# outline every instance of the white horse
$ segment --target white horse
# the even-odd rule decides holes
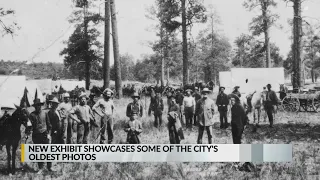
[[[254,91],[253,93],[250,93],[245,96],[244,96],[243,100],[246,108],[247,109],[246,112],[247,114],[253,111],[253,115],[254,123],[256,122],[256,112],[257,110],[258,120],[258,124],[260,123],[261,111],[264,110],[263,104],[264,96],[265,98],[265,94],[262,90],[262,92],[258,91]]]

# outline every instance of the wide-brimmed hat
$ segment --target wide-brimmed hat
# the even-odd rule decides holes
[[[221,86],[219,87],[219,91],[222,89],[226,90],[225,89],[225,87]]]
[[[86,93],[84,92],[82,92],[79,96],[78,98],[81,99],[82,97],[86,97],[87,100],[88,98],[88,97]]]
[[[106,88],[103,92],[104,95],[107,95],[108,92],[110,92],[112,96],[113,92],[110,88]]]
[[[210,93],[211,91],[207,88],[205,88],[202,90],[202,94],[205,93]]]
[[[139,94],[136,92],[134,92],[131,96],[132,98],[136,97],[140,98]]]
[[[58,103],[60,103],[57,97],[55,97],[51,100],[48,101],[54,103],[60,104]]]
[[[70,98],[70,94],[68,93],[64,93],[64,98]]]
[[[240,88],[240,86],[235,86],[234,89],[236,89]]]
[[[43,101],[42,103],[41,100],[38,98],[34,100],[34,104],[31,106],[44,105]],[[54,99],[54,98],[53,97],[53,99]]]
[[[240,98],[235,94],[232,93],[228,95],[228,99],[234,98],[236,101],[240,102]]]
[[[192,92],[192,90],[190,89],[188,89],[184,92]]]
[[[199,88],[197,87],[195,87],[195,90],[199,90]]]

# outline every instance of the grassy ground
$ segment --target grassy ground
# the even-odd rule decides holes
[[[261,123],[261,127],[255,132],[253,132],[253,127],[249,125],[244,133],[243,143],[290,143],[294,145],[294,159],[292,163],[270,163],[256,164],[257,172],[244,172],[237,169],[230,163],[54,163],[53,168],[57,171],[53,173],[46,172],[42,175],[38,175],[34,172],[37,168],[37,163],[20,163],[20,148],[17,152],[18,157],[16,159],[18,170],[17,174],[12,176],[5,175],[6,161],[6,156],[5,147],[0,153],[0,179],[103,179],[204,179],[308,179],[313,179],[320,173],[320,163],[318,138],[320,133],[319,118],[319,114],[313,113],[290,113],[279,112],[273,129],[268,128],[266,121]],[[164,122],[163,126],[160,130],[153,128],[153,118],[145,115],[142,119],[144,130],[140,138],[142,143],[157,144],[169,144],[168,132],[166,128],[166,111],[163,116]],[[132,100],[128,99],[123,99],[119,100],[115,100],[116,109],[115,122],[114,143],[118,143],[126,139],[126,135],[122,128],[126,119],[125,114],[126,105]],[[214,127],[214,143],[221,144],[232,143],[231,133],[231,129],[223,130],[219,130],[218,115],[216,113],[215,118],[217,122]],[[197,127],[190,130],[186,130],[185,135],[186,139],[181,142],[184,144],[195,144],[197,136]],[[93,141],[99,129],[94,129],[90,136],[90,143],[99,143]],[[149,105],[149,101],[142,98],[141,101]],[[207,142],[207,136],[204,134],[204,143]],[[249,118],[252,119],[251,113]],[[167,111],[167,106],[164,110]]]

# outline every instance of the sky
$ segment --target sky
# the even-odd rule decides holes
[[[59,55],[60,51],[67,46],[62,42],[67,40],[74,30],[74,26],[67,21],[73,10],[72,0],[11,0],[9,1],[0,1],[0,7],[7,9],[11,8],[17,13],[13,16],[7,17],[0,19],[7,23],[15,21],[20,25],[21,29],[16,32],[16,36],[0,36],[0,59],[18,61],[41,62],[52,62],[63,63],[63,57]],[[133,56],[135,60],[139,59],[145,54],[151,54],[152,50],[148,45],[149,41],[158,40],[152,28],[155,22],[144,17],[147,13],[146,8],[153,4],[155,0],[116,0],[116,6],[118,22],[118,30],[120,54],[128,53]],[[249,12],[242,6],[244,0],[204,0],[205,6],[213,5],[221,20],[221,25],[217,28],[228,38],[230,43],[234,46],[234,40],[242,33],[249,34],[248,26],[254,16],[261,13],[259,11]],[[273,10],[281,16],[278,23],[282,25],[284,29],[271,28],[270,37],[271,42],[274,42],[280,49],[280,54],[285,57],[290,49],[291,41],[288,39],[291,34],[291,29],[286,21],[293,16],[293,9],[288,3],[288,6],[280,0],[275,0],[279,2],[277,9]],[[303,7],[303,16],[306,16],[306,20],[316,23],[320,23],[320,12],[318,9],[320,6],[320,0],[309,0],[304,2]],[[199,30],[203,29],[205,25],[194,25],[193,36],[196,37]],[[94,11],[104,13],[104,5],[102,0],[101,5],[94,8]],[[111,64],[113,64],[113,54],[111,49]],[[104,29],[102,24],[100,28],[102,35]],[[100,38],[103,43],[103,36]]]

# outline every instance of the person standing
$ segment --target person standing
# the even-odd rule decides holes
[[[272,89],[271,91],[271,85],[269,84],[268,83],[267,88],[266,99],[264,103],[265,110],[266,110],[270,125],[271,129],[273,126],[273,118],[274,106],[278,104],[280,102],[276,94]]]
[[[234,90],[232,93],[236,95],[240,98],[241,96],[241,94],[239,90],[240,86],[236,86],[235,85]]]
[[[49,121],[50,123],[52,128],[51,131],[51,135],[52,139],[51,144],[66,144],[66,142],[64,136],[65,125],[67,125],[67,119],[65,118],[61,118],[60,112],[62,112],[57,110],[59,103],[58,98],[54,97],[53,100],[50,101],[52,105],[51,109],[48,111],[46,117],[48,122]]]
[[[133,93],[131,96],[133,100],[133,102],[129,103],[127,106],[126,112],[126,116],[130,118],[133,114],[137,114],[138,117],[142,117],[143,115],[143,107],[139,102],[140,97],[138,93],[136,92],[137,93]]]
[[[156,93],[156,97],[154,101],[150,103],[149,110],[149,115],[151,114],[150,112],[153,111],[154,115],[154,125],[157,129],[158,128],[162,125],[162,115],[164,108],[163,99],[161,97],[160,91],[157,91]]]
[[[210,91],[208,88],[204,88],[202,91],[202,93],[203,97],[197,102],[196,107],[195,113],[197,116],[199,124],[199,130],[197,143],[200,144],[202,144],[202,139],[204,130],[206,130],[208,135],[208,144],[212,144],[213,132],[212,127],[214,123],[213,119],[215,102],[209,98],[208,99],[208,95]]]
[[[103,99],[98,100],[93,106],[92,109],[92,111],[97,113],[101,118],[101,129],[100,144],[104,144],[106,139],[105,135],[105,131],[107,128],[108,140],[108,144],[111,144],[113,140],[113,119],[114,105],[112,100],[111,99],[113,92],[111,89],[108,88],[103,91]],[[96,109],[100,108],[102,113],[101,113]]]
[[[124,131],[127,132],[127,143],[130,144],[140,144],[139,134],[142,132],[142,127],[141,123],[138,119],[138,113],[139,112],[135,111],[131,113],[131,117],[130,117],[129,121],[127,121],[125,126]]]
[[[220,127],[221,129],[225,129],[228,128],[228,123],[227,116],[229,101],[228,96],[224,93],[225,87],[220,87],[219,89],[219,93],[217,97],[216,104],[217,105],[220,116]]]
[[[169,95],[171,96],[168,96],[169,101],[168,118],[168,124],[169,136],[170,144],[180,144],[180,141],[184,139],[184,137],[182,127],[179,116],[179,105],[177,104],[175,99],[173,95]]]
[[[234,96],[230,98],[232,107],[231,110],[231,127],[233,143],[236,144],[241,144],[242,134],[245,126],[248,121],[248,118],[243,107],[240,104],[240,99],[236,96]]]
[[[35,99],[33,105],[35,109],[35,111],[31,113],[29,118],[31,122],[32,126],[31,128],[32,130],[32,140],[34,144],[50,144],[51,138],[51,126],[50,122],[48,118],[46,118],[47,114],[47,112],[43,110],[42,109],[42,105],[43,107],[44,103],[42,103],[40,99]],[[44,163],[42,162],[38,162],[38,165],[39,169],[38,174],[42,174],[43,173],[43,169]],[[47,165],[48,171],[53,171],[52,168],[52,163],[47,161]]]
[[[188,89],[186,91],[187,95],[184,97],[183,102],[184,111],[186,122],[186,127],[188,128],[192,128],[193,116],[194,116],[195,108],[196,105],[194,97],[191,96],[191,94],[192,90]]]
[[[73,127],[74,125],[72,119],[68,118],[70,110],[71,112],[72,106],[70,102],[70,97],[69,93],[65,93],[64,96],[64,102],[60,103],[57,109],[60,113],[61,119],[64,119],[61,121],[68,123],[64,125],[65,130],[64,131],[64,138],[63,136],[64,141],[68,144],[71,144],[72,142]]]
[[[79,95],[80,104],[73,107],[71,111],[70,112],[69,117],[73,120],[77,122],[77,144],[87,144],[88,142],[88,137],[90,129],[89,126],[91,119],[93,119],[92,114],[93,114],[90,107],[87,105],[86,104],[88,97],[87,99],[87,95],[84,92]]]
[[[195,103],[197,103],[197,101],[201,99],[201,95],[198,87],[195,87],[195,92],[193,96],[195,100]],[[195,127],[198,123],[197,122],[197,117],[198,116],[194,115],[194,125]]]

